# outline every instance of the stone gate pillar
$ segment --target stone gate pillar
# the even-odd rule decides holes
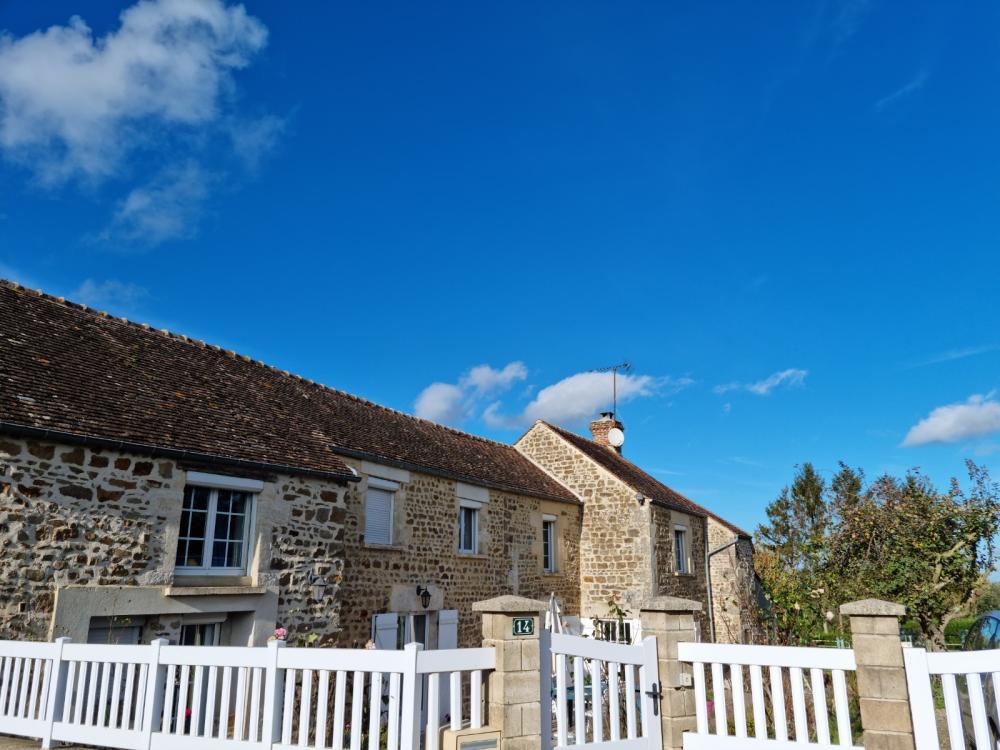
[[[865,749],[870,750],[911,750],[915,747],[901,641],[899,635],[899,618],[905,614],[905,608],[901,605],[874,599],[869,599],[845,604],[840,607],[841,614],[849,616],[857,671],[857,680]]]
[[[681,642],[695,642],[697,638],[693,614],[702,610],[701,602],[669,596],[660,596],[648,600],[640,609],[642,636],[656,636],[659,679],[663,696],[661,704],[662,738],[664,748],[683,748],[683,732],[695,730],[696,726],[694,693],[690,666],[679,661],[677,644]]]
[[[544,624],[542,613],[549,607],[546,602],[515,596],[503,596],[473,604],[473,611],[482,613],[483,646],[496,648],[496,668],[490,675],[488,683],[487,718],[488,723],[501,731],[501,750],[538,750],[542,747],[541,684],[539,634]],[[545,731],[551,732],[551,716],[546,716]]]

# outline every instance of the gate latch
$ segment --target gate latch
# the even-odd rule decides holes
[[[645,694],[653,699],[653,715],[657,717],[659,709],[659,704],[662,698],[663,694],[660,689],[660,685],[657,681],[652,684],[652,689],[646,692]]]

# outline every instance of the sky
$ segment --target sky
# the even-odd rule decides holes
[[[579,431],[611,401],[610,376],[590,371],[629,360],[633,369],[617,378],[626,456],[692,499],[750,530],[802,462],[811,461],[829,478],[841,460],[875,475],[918,467],[943,486],[972,459],[1000,473],[1000,319],[996,302],[1000,255],[1000,6],[983,1],[789,0],[785,2],[227,3],[222,0],[148,0],[136,3],[0,2],[0,276],[124,316],[206,340],[392,407],[510,443],[539,417]]]

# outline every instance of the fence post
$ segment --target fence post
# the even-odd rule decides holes
[[[841,605],[840,613],[849,616],[856,664],[858,689],[865,748],[869,750],[911,750],[915,747],[902,647],[899,632],[899,618],[905,614],[905,608],[901,605],[874,599],[869,599]]]
[[[494,647],[496,654],[496,667],[490,675],[488,684],[487,721],[501,733],[500,750],[537,750],[541,745],[541,735],[545,732],[551,733],[551,710],[543,715],[541,707],[550,697],[541,695],[541,669],[551,669],[551,663],[541,664],[539,634],[544,622],[543,614],[549,603],[516,596],[501,596],[494,599],[473,603],[473,611],[482,613],[483,647]]]
[[[166,686],[166,667],[160,664],[161,648],[170,642],[165,639],[156,639],[150,642],[151,656],[148,666],[144,697],[142,724],[141,730],[143,734],[141,745],[145,746],[146,750],[150,748],[152,734],[161,730],[163,708]]]
[[[642,636],[655,636],[659,679],[663,696],[661,703],[661,723],[662,743],[664,748],[683,748],[683,732],[696,730],[696,710],[691,667],[678,660],[678,642],[697,642],[694,614],[702,610],[701,602],[670,596],[659,596],[648,600],[640,609]]]
[[[50,672],[48,690],[45,700],[45,734],[42,739],[41,746],[46,750],[50,750],[52,743],[53,726],[56,721],[61,721],[68,673],[68,663],[63,660],[63,645],[71,640],[68,636],[55,639],[55,654],[48,668]]]
[[[420,750],[420,729],[422,694],[422,675],[418,673],[417,668],[418,655],[422,648],[422,643],[410,643],[405,645],[404,650],[402,681],[402,695],[400,741],[402,750]]]
[[[268,655],[267,664],[265,668],[265,688],[262,725],[264,743],[275,743],[281,741],[285,674],[285,670],[278,668],[278,661],[279,649],[286,647],[285,640],[272,640],[267,643]]]

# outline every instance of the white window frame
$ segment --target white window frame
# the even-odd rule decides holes
[[[543,572],[551,574],[556,573],[558,569],[557,556],[557,519],[555,515],[544,514],[542,517],[542,562]],[[546,562],[545,555],[546,540],[548,542],[549,558]]]
[[[484,504],[476,501],[461,499],[459,503],[458,526],[458,553],[464,555],[475,555],[479,553],[479,535],[480,513]],[[473,513],[471,548],[463,547],[463,516],[466,509]]]
[[[390,546],[395,543],[395,528],[396,494],[400,488],[400,483],[372,476],[368,477],[365,498],[365,525],[364,542],[366,546],[374,546],[381,547]],[[389,494],[388,523],[388,541],[369,541],[367,531],[368,509],[368,493],[369,489],[375,489]]]
[[[185,493],[188,487],[208,489],[210,493],[207,514],[201,566],[188,566],[175,563],[174,573],[178,576],[246,576],[254,552],[253,545],[255,537],[257,494],[263,487],[263,482],[220,475],[207,474],[200,472],[188,472]],[[232,490],[246,493],[248,497],[243,533],[241,561],[239,567],[220,567],[205,563],[210,562],[215,540],[215,525],[219,490]],[[178,538],[178,545],[184,542]],[[181,520],[184,513],[182,504]]]
[[[688,542],[688,530],[686,525],[679,524],[675,524],[673,528],[674,564],[676,574],[691,574],[690,548]],[[678,555],[677,542],[679,534],[682,540],[682,556]],[[678,562],[683,563],[678,566]]]

